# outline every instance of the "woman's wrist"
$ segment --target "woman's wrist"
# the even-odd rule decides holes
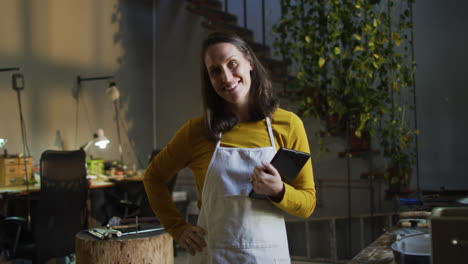
[[[281,190],[278,194],[271,196],[269,196],[270,200],[271,200],[276,203],[277,203],[281,202],[284,196],[285,191],[285,187],[283,182],[282,184],[282,188]]]

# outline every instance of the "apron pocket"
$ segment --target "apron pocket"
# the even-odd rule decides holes
[[[234,172],[231,172],[230,177],[219,177],[219,183],[220,193],[224,196],[248,196],[250,192],[253,188],[250,182],[250,177],[245,177],[247,175]]]
[[[210,215],[211,223],[208,229],[210,243],[212,247],[235,248],[266,248],[287,246],[287,238],[285,225],[283,216],[280,210],[273,205],[268,201],[251,199],[247,197],[220,197],[216,202],[227,205],[226,201],[229,201],[229,205],[224,210],[223,214],[218,214],[214,212]]]

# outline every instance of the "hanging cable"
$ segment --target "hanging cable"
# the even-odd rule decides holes
[[[127,141],[129,142],[130,148],[132,151],[134,155],[137,160],[140,167],[140,168],[144,168],[144,166],[141,159],[138,154],[137,155],[136,149],[134,145],[130,139],[128,132],[129,131],[126,125],[125,120],[121,119],[121,123],[124,129],[126,137],[127,137]]]

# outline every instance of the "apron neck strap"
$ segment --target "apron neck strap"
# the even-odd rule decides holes
[[[273,134],[271,122],[269,117],[266,117],[267,128],[268,130],[270,140],[272,147],[276,148],[274,138],[274,134]]]
[[[276,148],[274,138],[274,134],[273,134],[271,122],[269,117],[266,117],[265,119],[267,124],[267,128],[269,135],[271,146]],[[219,136],[220,139],[219,139],[216,144],[216,148],[218,148],[220,146],[222,134],[220,131]]]
[[[222,136],[222,132],[219,132],[219,139],[217,141],[216,146],[216,150],[220,145]]]

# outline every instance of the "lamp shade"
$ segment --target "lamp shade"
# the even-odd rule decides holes
[[[0,149],[2,147],[6,144],[7,140],[2,138],[0,138]]]
[[[117,87],[115,82],[110,82],[109,86],[106,91],[106,92],[111,100],[114,101],[118,100],[120,96],[120,93],[118,88]]]
[[[106,137],[105,137],[103,129],[98,129],[96,133],[93,136],[92,141],[91,139],[88,143],[81,147],[84,151],[88,151],[86,150],[93,144],[101,149],[105,149],[107,145],[108,144],[110,143],[109,139]]]
[[[97,146],[102,149],[105,149],[107,145],[110,142],[108,138],[106,137],[105,137],[103,129],[98,129],[98,130],[94,137],[94,142],[95,146]]]

